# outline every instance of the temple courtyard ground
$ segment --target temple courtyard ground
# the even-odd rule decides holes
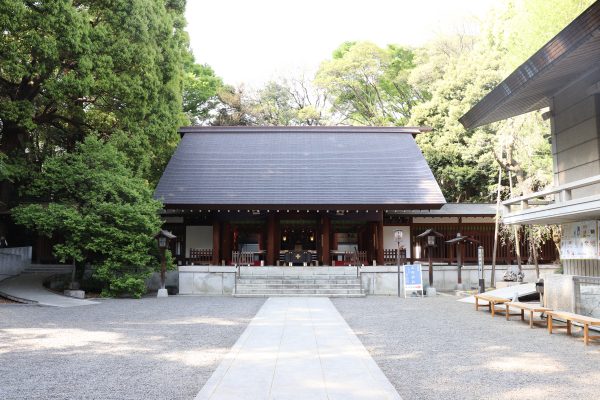
[[[148,298],[140,300],[101,300],[100,304],[82,307],[62,308],[0,304],[0,399],[193,399],[202,388],[263,305],[266,300],[223,297],[176,297],[165,299]],[[600,344],[594,343],[586,347],[579,338],[567,337],[562,330],[551,336],[542,328],[531,329],[515,317],[507,322],[502,315],[492,319],[488,312],[475,312],[472,305],[457,302],[455,297],[440,295],[435,298],[418,298],[372,297],[353,299],[332,299],[333,311],[337,309],[403,399],[544,399],[552,397],[563,399],[596,398],[600,392]]]

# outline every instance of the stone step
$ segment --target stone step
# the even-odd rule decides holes
[[[345,275],[320,275],[316,274],[314,275],[310,274],[294,275],[249,275],[243,274],[239,276],[239,279],[246,279],[269,280],[291,279],[320,280],[332,280],[359,279],[355,274]]]
[[[360,280],[356,279],[347,279],[341,280],[337,279],[333,280],[324,280],[302,279],[270,279],[266,280],[254,279],[238,279],[238,283],[247,284],[312,284],[360,284]]]
[[[277,289],[259,288],[254,289],[236,290],[236,294],[252,294],[256,293],[273,294],[328,294],[360,294],[362,293],[360,289]]]
[[[22,273],[28,274],[45,273],[53,273],[57,274],[62,273],[72,273],[72,265],[43,264],[31,264],[23,269]]]
[[[232,296],[241,298],[244,297],[257,297],[261,298],[266,297],[327,297],[336,298],[340,297],[347,298],[362,298],[366,297],[364,293],[356,294],[303,294],[281,293],[270,294],[268,293],[237,293]]]
[[[360,283],[342,284],[306,284],[288,283],[266,284],[253,284],[243,283],[237,282],[237,289],[248,288],[248,289],[257,288],[282,289],[288,288],[311,289],[317,288],[322,289],[360,289],[361,287]]]

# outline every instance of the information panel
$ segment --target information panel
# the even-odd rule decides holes
[[[561,244],[561,258],[566,259],[599,259],[598,237],[598,221],[591,220],[572,223],[566,223],[562,225]]]
[[[403,266],[404,278],[404,297],[406,297],[407,291],[420,291],[423,296],[423,284],[421,268],[421,264],[409,264]]]

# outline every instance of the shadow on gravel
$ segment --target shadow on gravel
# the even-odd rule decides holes
[[[189,399],[195,396],[264,302],[264,299],[237,299],[225,297],[173,297],[168,299],[116,300],[104,300],[97,306],[66,309],[43,307],[0,307],[0,399],[7,399]]]
[[[456,298],[438,296],[437,298],[401,299],[390,297],[369,297],[365,299],[334,299],[335,305],[404,399],[545,399],[552,397],[563,399],[596,398],[600,392],[600,344],[592,344],[586,348],[580,339],[566,336],[563,330],[550,336],[544,328],[531,328],[516,317],[507,322],[504,316],[493,317],[487,312],[474,312],[474,306],[456,302]]]

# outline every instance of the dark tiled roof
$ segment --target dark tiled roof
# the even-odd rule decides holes
[[[458,120],[468,129],[487,124],[543,108],[550,105],[549,99],[560,90],[587,73],[597,68],[600,57],[600,2],[595,2],[585,11],[532,56]]]
[[[271,127],[253,128],[194,128],[181,128],[184,135],[157,186],[154,197],[162,200],[167,207],[187,206],[212,207],[221,205],[252,206],[280,206],[293,205],[301,207],[336,205],[377,206],[394,206],[412,208],[439,208],[445,201],[440,189],[412,135],[419,132],[419,128],[375,128],[361,127],[275,128]]]

